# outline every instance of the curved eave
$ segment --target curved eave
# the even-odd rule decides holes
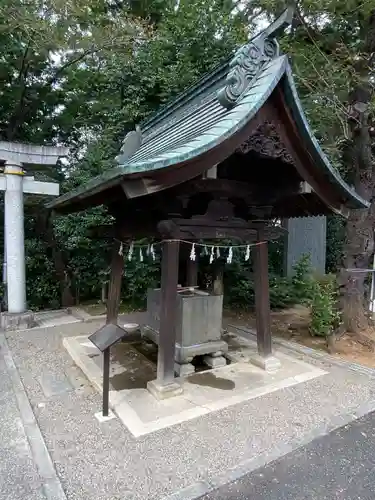
[[[232,137],[250,122],[269,97],[279,82],[285,72],[287,64],[287,56],[281,56],[267,65],[254,84],[246,93],[238,104],[228,111],[221,107],[217,100],[217,104],[220,114],[220,118],[212,123],[208,122],[207,128],[192,135],[190,131],[188,137],[184,143],[169,147],[166,143],[165,151],[158,156],[149,156],[141,150],[133,155],[126,164],[118,166],[91,180],[84,185],[48,203],[46,208],[60,210],[71,204],[75,204],[113,187],[121,183],[124,178],[147,173],[149,175],[162,169],[170,168],[196,160],[202,155],[215,148]],[[135,160],[138,156],[143,154],[147,158],[140,161]]]
[[[116,167],[105,172],[99,176],[92,179],[83,185],[78,187],[59,197],[52,200],[45,205],[48,210],[59,210],[71,204],[80,202],[99,193],[111,188],[119,184],[124,176],[124,172],[122,167]]]
[[[340,195],[346,207],[353,209],[369,208],[370,203],[364,199],[351,187],[347,184],[330,162],[320,146],[311,129],[306,118],[302,105],[298,95],[290,65],[288,63],[285,71],[286,77],[283,83],[283,90],[285,97],[287,103],[299,132],[303,139],[305,145],[317,168],[321,169],[328,181]]]

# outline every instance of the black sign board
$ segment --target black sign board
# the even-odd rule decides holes
[[[125,336],[127,335],[127,332],[116,324],[109,323],[104,326],[90,336],[89,339],[101,352],[104,352],[105,350],[121,340]]]

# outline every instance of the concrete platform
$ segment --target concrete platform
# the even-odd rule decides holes
[[[229,334],[228,339],[230,345],[228,358],[232,361],[230,365],[196,373],[187,377],[177,379],[183,389],[183,393],[168,400],[157,401],[147,389],[147,383],[156,378],[156,364],[133,346],[128,344],[117,344],[112,350],[110,380],[110,405],[128,430],[136,437],[151,433],[231,406],[246,401],[319,377],[327,373],[321,369],[300,360],[295,356],[276,351],[276,355],[281,362],[281,367],[277,372],[268,373],[248,362],[256,352],[256,343],[234,334]],[[102,354],[88,339],[86,335],[63,338],[63,344],[74,361],[81,369],[98,391],[102,392]]]

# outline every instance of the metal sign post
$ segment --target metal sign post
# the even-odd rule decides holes
[[[102,413],[104,417],[107,417],[109,412],[109,385],[110,365],[110,347],[109,347],[103,351],[103,383],[102,406]]]
[[[117,325],[118,324],[108,323],[91,335],[89,339],[103,354],[103,383],[102,406],[102,411],[103,417],[108,417],[109,413],[109,398],[110,364],[110,347],[122,340],[129,342],[140,341],[141,335],[139,329],[139,325],[135,324],[125,325],[125,330]]]

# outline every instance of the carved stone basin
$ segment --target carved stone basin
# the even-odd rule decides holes
[[[226,362],[222,355],[228,350],[228,345],[221,337],[223,295],[214,295],[195,289],[176,291],[176,335],[175,372],[180,375],[186,375],[194,372],[194,367],[191,362],[195,355],[205,355],[204,360],[210,367],[224,366]],[[147,324],[143,330],[143,334],[157,344],[160,324],[160,311],[161,289],[149,289],[147,299]]]

